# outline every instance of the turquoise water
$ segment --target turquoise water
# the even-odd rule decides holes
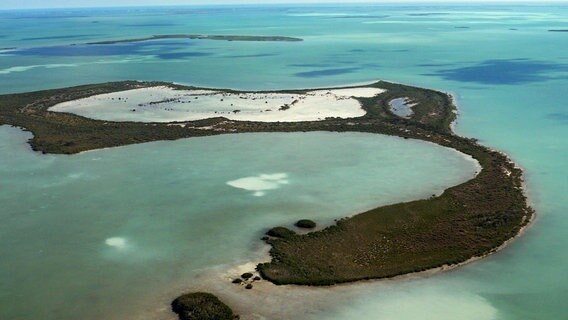
[[[301,317],[331,319],[562,319],[568,317],[564,302],[568,294],[568,256],[565,252],[568,204],[568,167],[568,107],[565,97],[568,80],[568,34],[551,32],[547,29],[565,29],[568,22],[568,6],[419,6],[220,7],[75,10],[0,12],[0,48],[18,47],[0,54],[0,91],[8,93],[122,79],[164,80],[196,85],[242,89],[271,89],[319,87],[384,79],[452,92],[461,109],[455,131],[507,153],[525,169],[529,195],[539,216],[525,235],[499,254],[449,273],[394,282],[359,285],[329,295],[317,306]],[[181,142],[133,146],[143,157],[119,160],[123,148],[64,158],[31,154],[22,144],[21,135],[2,128],[5,147],[1,153],[1,163],[10,163],[10,173],[2,172],[2,208],[3,230],[2,251],[18,252],[18,259],[2,259],[0,283],[11,290],[0,290],[1,312],[22,312],[13,301],[29,302],[19,295],[32,285],[38,292],[35,298],[47,296],[54,305],[36,303],[37,310],[54,319],[72,318],[80,310],[89,309],[92,316],[108,313],[119,304],[125,314],[141,308],[124,306],[110,293],[127,294],[151,278],[159,278],[157,287],[183,290],[183,284],[167,286],[173,275],[194,275],[197,269],[176,271],[166,262],[179,252],[161,246],[178,237],[165,233],[144,251],[132,236],[136,230],[151,234],[155,231],[142,220],[130,219],[132,203],[108,201],[124,193],[161,192],[168,190],[158,178],[136,180],[134,175],[122,175],[130,170],[152,171],[143,167],[155,148],[184,149]],[[227,235],[231,222],[221,232],[236,247],[221,256],[202,254],[200,265],[241,263],[259,251],[255,240],[264,228],[274,222],[286,222],[305,212],[329,212],[318,206],[326,202],[324,189],[346,177],[329,175],[315,179],[317,188],[309,205],[298,207],[290,203],[295,188],[291,168],[274,168],[283,161],[277,159],[267,168],[259,167],[246,173],[241,162],[233,161],[226,171],[243,170],[241,175],[231,177],[207,171],[210,176],[220,177],[216,184],[206,179],[197,179],[198,189],[216,190],[227,181],[263,173],[288,173],[289,182],[257,199],[248,190],[228,189],[240,193],[242,203],[254,198],[265,203],[245,210],[240,203],[230,205],[231,211],[249,210],[250,230]],[[205,41],[162,41],[87,48],[67,44],[174,33],[276,35],[300,37],[306,41],[295,43],[257,43]],[[114,176],[123,177],[123,185],[141,185],[140,189],[95,186],[104,180],[84,185],[92,190],[54,185],[73,182],[73,165],[60,161],[69,161],[83,169],[93,155],[112,158]],[[18,230],[17,225],[43,221],[32,215],[15,215],[13,210],[23,202],[40,211],[56,205],[66,206],[63,222],[41,217],[50,223],[27,237],[49,240],[33,245],[4,238],[5,230]],[[118,258],[104,240],[114,237],[125,238],[124,251],[133,253],[127,268],[117,259],[113,264],[115,278],[98,277],[100,284],[84,280],[82,272],[108,272],[101,264],[90,264],[92,258],[76,259],[74,245],[106,262]],[[366,193],[370,202],[350,198],[363,192],[348,186],[341,209],[328,214],[327,220],[386,199],[373,192]],[[355,181],[367,178],[349,152],[366,153],[373,142],[365,142],[351,148],[337,149],[333,155],[354,161],[352,171],[341,166],[332,172],[344,172]],[[409,179],[423,192],[431,179],[416,173],[421,161],[400,161],[399,172],[416,172]],[[103,215],[91,221],[98,234],[83,232],[84,212]],[[166,210],[184,207],[161,194],[155,208]],[[219,200],[201,204],[224,218],[232,215],[215,211]],[[302,166],[319,168],[322,160],[316,157],[302,162]],[[67,263],[78,263],[54,276],[48,271]],[[159,260],[160,269],[143,269],[149,258]],[[399,162],[401,154],[392,154],[378,162]],[[70,293],[94,291],[86,307],[84,296]],[[374,188],[389,187],[379,179],[372,179]],[[97,206],[90,207],[81,201],[87,194]],[[220,137],[206,146],[227,146]],[[280,211],[265,219],[262,214],[274,207]],[[257,157],[270,157],[269,153],[255,147]],[[131,200],[143,209],[146,197]],[[43,192],[30,194],[27,190],[43,186]],[[140,301],[149,302],[153,298],[140,293]],[[315,144],[337,141],[320,137]],[[50,282],[39,287],[32,279]],[[47,266],[37,265],[37,261],[52,261]],[[36,176],[30,176],[30,166],[35,168]],[[74,201],[69,201],[67,194],[74,194]],[[76,243],[72,236],[84,238]],[[225,150],[231,157],[240,155]],[[408,189],[402,188],[388,197]],[[116,210],[125,216],[111,214]]]
[[[455,151],[430,144],[371,134],[336,134],[332,133],[235,135],[145,144],[85,153],[73,156],[43,156],[30,151],[20,130],[5,126],[0,128],[2,158],[0,165],[2,196],[1,256],[7,265],[2,265],[2,319],[27,319],[30,307],[47,319],[124,319],[126,315],[157,301],[182,283],[186,283],[211,266],[236,264],[252,259],[263,243],[259,239],[269,227],[282,224],[287,225],[307,216],[327,225],[333,220],[377,205],[428,197],[473,176],[476,166]],[[286,176],[285,183],[264,190],[261,196],[254,191],[230,186],[228,182],[244,178],[253,179],[261,174]]]

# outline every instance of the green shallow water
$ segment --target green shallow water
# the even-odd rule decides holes
[[[34,310],[45,319],[123,319],[138,308],[161,307],[158,303],[175,288],[214,266],[239,264],[257,256],[262,243],[259,239],[268,228],[277,225],[290,225],[298,219],[308,217],[327,225],[334,219],[380,205],[426,197],[472,177],[476,169],[475,163],[454,151],[427,143],[371,134],[345,133],[244,134],[150,143],[66,156],[41,155],[30,151],[24,140],[30,135],[4,125],[0,130],[0,152],[4,155],[0,160],[0,182],[2,207],[0,233],[2,264],[0,270],[3,307],[0,312],[4,319],[28,319],[29,310]],[[246,177],[253,178],[263,174],[281,174],[280,184],[255,195],[256,191],[232,187],[227,182]],[[254,178],[252,182],[243,186],[254,189]]]

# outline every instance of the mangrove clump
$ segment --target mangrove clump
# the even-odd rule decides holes
[[[296,235],[296,233],[288,228],[279,226],[280,227],[275,227],[266,232],[267,235],[272,237],[286,239]]]
[[[172,311],[178,314],[179,320],[232,320],[236,318],[231,309],[215,296],[209,293],[199,292],[191,293],[185,294],[175,299],[172,303]]]
[[[295,226],[299,228],[312,229],[316,227],[316,223],[314,221],[307,219],[303,219],[298,221],[295,223]]]

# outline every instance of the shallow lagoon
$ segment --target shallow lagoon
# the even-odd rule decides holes
[[[9,263],[1,267],[3,300],[8,307],[2,308],[3,318],[26,319],[31,307],[47,319],[125,319],[127,314],[139,309],[168,307],[164,297],[195,283],[194,278],[211,268],[242,263],[259,256],[264,245],[259,239],[268,228],[279,224],[289,225],[301,218],[310,217],[325,225],[338,218],[380,205],[426,197],[472,177],[477,168],[474,162],[452,150],[421,142],[371,134],[308,133],[304,134],[242,134],[151,143],[91,152],[70,156],[44,156],[30,151],[20,130],[4,126],[0,128],[0,151],[10,157],[2,157],[0,165],[2,196],[1,256]]]
[[[563,33],[551,33],[546,30],[564,28],[568,17],[567,6],[394,6],[272,7],[144,9],[124,10],[62,10],[40,13],[29,11],[2,14],[0,33],[0,47],[36,48],[99,40],[168,33],[267,34],[303,37],[303,43],[159,42],[113,48],[100,47],[97,53],[86,55],[82,49],[35,49],[20,53],[8,52],[0,57],[0,90],[4,93],[124,79],[167,80],[202,86],[253,89],[311,88],[370,81],[379,78],[452,92],[458,101],[460,114],[456,128],[460,134],[478,138],[485,144],[508,153],[526,170],[529,195],[537,210],[537,220],[524,236],[500,253],[484,260],[448,273],[397,282],[388,281],[365,287],[357,286],[348,294],[330,295],[303,317],[334,319],[370,318],[379,319],[518,319],[560,319],[568,317],[564,300],[568,293],[568,279],[565,275],[568,259],[565,251],[568,204],[568,170],[565,165],[568,154],[568,107],[564,93],[568,85],[568,44]],[[121,236],[117,231],[93,238],[93,250],[111,249],[103,243],[109,237]],[[112,301],[93,295],[91,302],[94,310],[103,305],[114,306]],[[115,268],[124,274],[123,292],[128,293],[129,279],[125,268],[118,263]],[[188,286],[192,279],[170,290],[172,296]],[[50,156],[33,155],[44,165],[54,160]],[[11,167],[26,172],[25,162],[16,160]],[[57,309],[68,314],[79,311],[66,304]],[[241,250],[243,260],[258,248],[248,247]],[[5,304],[7,291],[0,290],[0,303]],[[77,290],[91,289],[88,285],[76,282]],[[156,277],[157,273],[148,273],[142,280]],[[53,301],[66,302],[62,297],[52,296]],[[50,288],[69,284],[54,282]],[[1,152],[1,159],[14,156]],[[2,284],[13,277],[0,277]],[[7,241],[5,245],[14,246],[16,241]],[[18,188],[25,195],[26,185]],[[268,201],[270,190],[262,201]]]

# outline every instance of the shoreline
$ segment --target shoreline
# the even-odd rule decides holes
[[[29,141],[33,150],[45,153],[75,154],[105,148],[145,142],[225,134],[275,132],[357,132],[395,136],[402,139],[415,139],[452,149],[466,159],[477,162],[475,175],[465,182],[445,189],[442,193],[428,198],[383,206],[342,218],[331,225],[305,234],[292,233],[281,238],[270,237],[266,241],[270,248],[270,261],[257,265],[256,270],[270,285],[321,286],[325,287],[387,279],[402,279],[452,270],[487,257],[501,250],[523,234],[534,221],[536,215],[528,202],[523,170],[507,154],[479,144],[476,139],[459,136],[453,131],[458,111],[453,94],[381,81],[364,86],[386,90],[377,96],[356,98],[365,112],[364,116],[352,118],[331,118],[318,121],[290,122],[262,122],[230,120],[222,117],[187,121],[185,126],[160,123],[116,122],[90,119],[71,114],[47,111],[50,107],[59,103],[102,94],[165,85],[175,89],[197,90],[210,88],[185,87],[169,83],[125,81],[2,96],[0,100],[0,124],[9,124],[32,132],[33,138]],[[417,102],[412,115],[407,119],[398,117],[389,111],[389,102],[399,97],[407,97]],[[265,93],[287,93],[304,94],[314,89],[261,91]],[[356,86],[324,88],[330,90],[361,88]],[[219,90],[226,93],[239,94],[237,90]],[[321,259],[329,268],[322,268]]]
[[[262,281],[256,284],[250,291],[240,287],[236,287],[229,281],[239,274],[249,271],[256,265],[270,259],[269,246],[264,246],[254,254],[260,256],[259,259],[252,260],[236,265],[231,265],[221,270],[212,269],[205,272],[202,277],[206,279],[205,284],[191,285],[187,288],[191,291],[199,291],[212,292],[233,309],[234,313],[239,315],[242,320],[257,319],[266,315],[267,310],[259,310],[258,300],[266,296],[275,295],[277,300],[281,296],[304,294],[315,305],[321,304],[322,295],[327,295],[331,291],[341,294],[342,292],[360,289],[369,286],[378,286],[385,284],[416,280],[455,271],[463,267],[493,256],[520,239],[532,225],[535,219],[534,214],[529,222],[519,230],[516,236],[508,240],[493,251],[482,256],[472,258],[456,265],[450,265],[419,272],[405,274],[389,278],[372,279],[341,283],[329,286],[310,286],[290,284],[286,285],[276,285],[268,281]],[[225,279],[225,283],[216,283],[208,278],[216,275]],[[171,315],[167,315],[161,310],[164,317],[159,317],[158,320],[173,320],[178,318]],[[176,295],[168,295],[165,299],[173,300]],[[221,289],[220,284],[229,288]],[[197,282],[202,282],[201,277]],[[288,307],[291,311],[294,307]]]

